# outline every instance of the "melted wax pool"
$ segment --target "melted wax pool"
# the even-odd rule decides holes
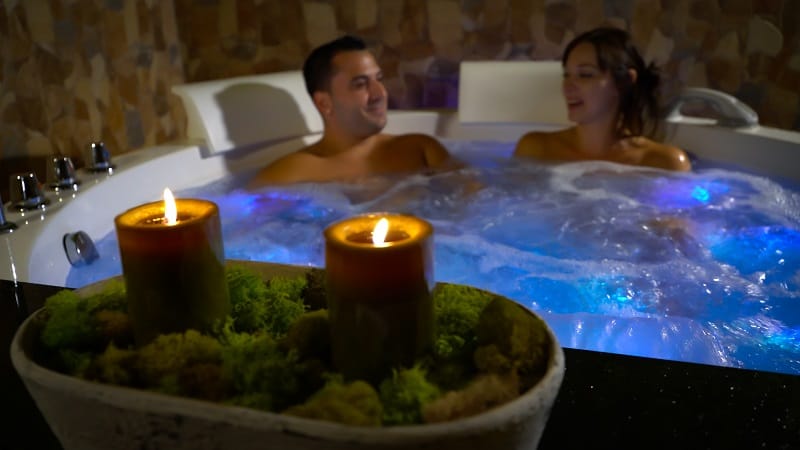
[[[435,227],[435,272],[436,280],[477,286],[510,297],[538,312],[551,325],[563,346],[592,350],[735,367],[800,374],[800,194],[767,179],[732,170],[708,168],[680,174],[594,162],[549,166],[508,158],[513,146],[507,143],[446,141],[451,151],[470,164],[468,168],[455,172],[399,178],[375,178],[360,184],[305,184],[250,192],[241,188],[248,176],[220,180],[176,195],[210,199],[220,206],[226,258],[323,267],[324,259],[323,229],[332,222],[360,213],[383,211],[411,213],[429,220]],[[116,236],[113,232],[97,243],[101,258],[90,266],[72,269],[66,283],[75,288],[121,273]]]

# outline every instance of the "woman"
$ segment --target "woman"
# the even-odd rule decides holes
[[[657,95],[659,76],[653,64],[646,65],[627,32],[612,28],[599,28],[581,34],[568,44],[562,58],[564,77],[562,87],[570,120],[577,125],[555,132],[532,132],[523,136],[517,144],[514,155],[561,161],[601,160],[687,172],[692,168],[687,154],[679,148],[657,142],[649,138],[657,129],[658,102]]]

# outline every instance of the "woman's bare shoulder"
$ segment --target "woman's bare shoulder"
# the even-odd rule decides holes
[[[691,171],[692,166],[688,154],[680,148],[673,145],[665,144],[660,144],[657,150],[647,153],[643,159],[642,164],[675,171]]]
[[[642,136],[634,136],[623,139],[616,145],[617,149],[622,150],[619,154],[622,160],[620,162],[657,168],[676,171],[691,171],[691,163],[687,153],[680,148],[669,144],[658,142]]]
[[[564,146],[562,143],[565,140],[569,132],[568,128],[567,130],[551,131],[536,131],[528,132],[519,139],[515,148],[514,156],[531,157],[535,158],[548,159],[553,158],[553,152]]]

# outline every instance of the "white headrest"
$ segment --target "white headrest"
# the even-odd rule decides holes
[[[564,125],[569,124],[565,102],[562,96],[561,84],[563,71],[560,61],[473,61],[461,63],[460,68],[458,110],[460,123],[540,123]]]
[[[322,131],[323,124],[319,114],[306,91],[301,71],[289,71],[259,75],[247,76],[173,86],[172,91],[182,99],[187,115],[187,137],[205,141],[210,153],[217,153],[236,148],[246,147],[298,137]]]

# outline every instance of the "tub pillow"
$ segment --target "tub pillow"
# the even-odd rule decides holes
[[[560,61],[470,61],[460,63],[459,96],[459,121],[463,124],[519,123],[568,125],[566,106],[561,92],[562,70]]]
[[[187,136],[191,139],[203,140],[210,154],[220,153],[236,148],[248,148],[321,132],[323,124],[318,113],[306,91],[301,71],[297,70],[192,83],[174,86],[171,90],[181,98],[187,115]]]

